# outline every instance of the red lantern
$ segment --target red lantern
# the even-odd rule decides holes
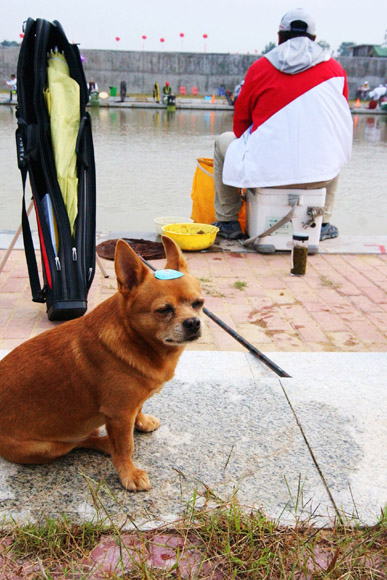
[[[120,37],[116,36],[118,37],[115,37],[115,39],[118,43],[120,41]]]
[[[206,52],[206,39],[208,38],[208,34],[203,34],[203,37],[205,41],[204,44],[204,52]]]

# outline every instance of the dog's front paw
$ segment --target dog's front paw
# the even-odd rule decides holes
[[[123,474],[119,474],[120,480],[124,488],[129,491],[149,491],[151,486],[146,471],[135,468],[129,473]]]
[[[135,427],[138,431],[147,432],[152,432],[160,427],[160,423],[159,419],[149,414],[143,414],[141,411],[137,416],[135,423]]]

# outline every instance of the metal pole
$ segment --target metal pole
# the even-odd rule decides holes
[[[15,234],[7,251],[2,260],[0,264],[0,273],[1,273],[19,237],[22,229],[22,225],[21,223]],[[33,207],[33,201],[31,201],[29,206],[27,210],[27,216],[29,215]]]

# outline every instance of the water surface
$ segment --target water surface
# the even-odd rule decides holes
[[[191,187],[198,157],[212,157],[215,136],[223,131],[232,129],[232,111],[178,111],[171,113],[162,110],[114,109],[91,109],[97,173],[97,231],[140,232],[153,231],[153,217],[167,215],[180,215],[189,217],[191,212]],[[354,146],[351,161],[342,169],[332,223],[338,226],[342,234],[387,234],[387,191],[386,182],[387,116],[356,115],[354,119]],[[20,175],[17,167],[14,132],[16,124],[13,107],[1,106],[0,114],[0,230],[15,230],[20,222],[22,189]]]

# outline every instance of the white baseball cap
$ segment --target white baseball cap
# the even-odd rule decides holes
[[[316,26],[314,18],[307,12],[301,8],[297,8],[287,12],[282,18],[279,27],[279,31],[305,32],[313,36],[316,34]],[[306,24],[306,30],[302,27],[297,27],[296,22],[302,22]]]

